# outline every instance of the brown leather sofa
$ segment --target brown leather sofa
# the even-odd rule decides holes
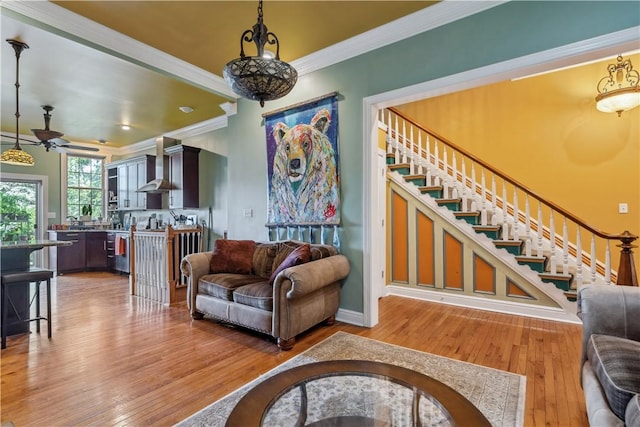
[[[251,329],[273,336],[282,350],[288,350],[293,347],[296,335],[322,322],[333,323],[340,301],[340,283],[350,272],[348,259],[333,246],[292,241],[271,242],[227,241],[221,239],[216,241],[214,251],[197,253],[186,256],[181,263],[181,270],[188,278],[187,302],[192,318],[197,319],[207,317]],[[306,254],[298,258],[292,263],[293,251]]]

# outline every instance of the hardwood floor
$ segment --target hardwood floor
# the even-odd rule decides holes
[[[53,283],[53,339],[35,333],[7,338],[7,348],[1,352],[1,421],[13,421],[17,427],[84,425],[109,426],[172,425],[339,330],[443,356],[526,375],[527,379],[525,426],[588,426],[579,376],[581,326],[462,308],[396,297],[385,297],[380,302],[380,324],[369,329],[336,322],[334,326],[320,326],[300,336],[292,352],[280,352],[269,337],[207,321],[191,321],[184,304],[168,308],[130,296],[127,278],[107,273],[81,273],[58,277]]]

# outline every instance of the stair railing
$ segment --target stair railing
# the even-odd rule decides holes
[[[600,283],[639,286],[633,258],[633,242],[639,237],[625,230],[622,234],[611,234],[599,230],[560,206],[544,198],[525,186],[469,152],[408,118],[394,108],[380,111],[379,120],[387,130],[387,155],[393,156],[395,162],[409,165],[411,175],[425,175],[427,185],[442,185],[444,194],[456,199],[460,198],[463,211],[480,211],[480,225],[485,226],[500,226],[502,230],[502,240],[524,241],[524,255],[540,257],[548,255],[550,274],[574,275],[576,285]],[[612,271],[611,241],[621,241],[618,272]],[[590,234],[588,241],[589,250],[584,250],[582,233]],[[561,234],[556,233],[556,226],[561,226]],[[605,262],[599,261],[603,255]]]

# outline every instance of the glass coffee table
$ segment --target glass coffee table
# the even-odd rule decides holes
[[[315,427],[329,426],[490,426],[489,421],[472,403],[450,387],[421,373],[398,366],[379,362],[351,360],[335,360],[302,365],[279,373],[261,382],[240,399],[227,420],[226,426],[311,426]]]

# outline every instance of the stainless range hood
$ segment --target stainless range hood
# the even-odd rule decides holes
[[[138,189],[137,192],[156,193],[160,193],[167,192],[175,188],[169,180],[168,177],[168,168],[166,164],[164,150],[166,148],[178,144],[179,140],[167,137],[156,138],[156,152],[155,156],[156,178],[150,181]]]

